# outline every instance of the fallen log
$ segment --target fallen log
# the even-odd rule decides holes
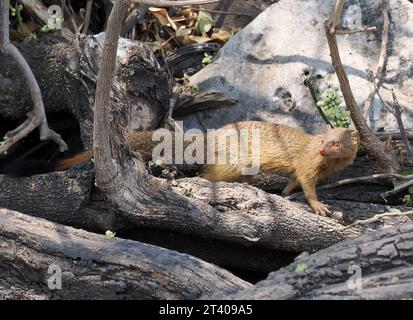
[[[124,239],[112,238],[57,224],[5,209],[0,209],[0,299],[193,299],[209,293],[218,292],[230,292],[249,287],[249,283],[220,268],[196,258],[158,247]],[[59,285],[59,274],[61,274],[61,288],[50,289],[50,284]]]
[[[413,223],[409,222],[401,225],[345,241],[310,255],[302,255],[287,267],[270,274],[267,279],[258,283],[254,286],[232,295],[221,295],[217,298],[230,299],[413,299]]]

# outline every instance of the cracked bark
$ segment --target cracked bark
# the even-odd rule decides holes
[[[250,284],[238,278],[225,270],[191,256],[134,241],[117,238],[108,239],[106,236],[95,234],[50,222],[5,209],[0,209],[0,299],[193,299],[207,293],[220,292],[233,292],[242,288],[247,288]],[[46,280],[52,275],[47,272],[51,265],[60,267],[62,274],[62,289],[50,291]]]
[[[299,257],[287,267],[271,273],[267,279],[249,288],[232,295],[223,295],[218,298],[231,299],[413,299],[413,223],[409,222],[398,226],[345,241],[313,254]],[[361,271],[361,287],[348,285],[348,280],[354,281],[353,272],[348,271],[359,267]]]

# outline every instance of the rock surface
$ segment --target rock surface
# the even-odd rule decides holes
[[[234,121],[257,119],[301,127],[310,132],[316,133],[324,130],[323,123],[315,108],[308,89],[303,83],[306,78],[310,78],[319,95],[328,87],[339,88],[338,82],[332,66],[323,26],[334,6],[335,0],[280,0],[262,13],[251,23],[232,38],[220,51],[215,61],[193,76],[191,80],[191,85],[198,85],[201,91],[210,89],[219,90],[229,96],[238,99],[239,103],[234,107],[202,112],[184,118],[186,128],[216,128]],[[381,1],[371,0],[352,0],[346,2],[342,20],[344,27],[357,29],[361,26],[377,26],[377,31],[338,36],[340,51],[356,100],[361,108],[371,89],[371,84],[366,69],[376,70],[379,59],[383,25],[383,19]],[[384,83],[387,87],[394,88],[400,103],[405,110],[403,116],[407,130],[413,128],[413,85],[413,19],[413,4],[407,0],[390,0],[390,35],[385,66]],[[370,109],[368,122],[375,131],[390,131],[397,130],[396,120],[385,110],[376,96]],[[380,91],[385,100],[391,102],[391,93],[385,89]]]

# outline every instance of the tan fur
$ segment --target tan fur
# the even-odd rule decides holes
[[[324,215],[329,212],[328,208],[317,200],[315,188],[316,182],[321,178],[328,177],[333,173],[351,164],[356,156],[359,139],[357,131],[342,128],[332,129],[321,135],[313,136],[305,133],[298,129],[283,125],[252,121],[247,121],[225,126],[217,131],[217,135],[221,135],[220,131],[234,128],[238,130],[260,128],[260,166],[262,172],[269,172],[288,173],[293,176],[285,188],[282,194],[287,195],[297,187],[301,185],[310,205],[317,214]],[[202,177],[212,181],[248,181],[248,177],[241,174],[242,168],[248,167],[250,163],[242,162],[232,165],[225,164],[205,165]],[[320,154],[320,148],[324,148],[325,157]]]

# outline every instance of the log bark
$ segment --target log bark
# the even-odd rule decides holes
[[[208,293],[219,292],[230,292],[249,287],[249,283],[242,280],[222,269],[196,258],[154,246],[118,238],[111,238],[60,225],[5,209],[0,209],[0,299],[193,299]],[[53,275],[48,272],[50,265],[60,267],[62,278],[61,289],[50,290],[48,286],[48,280]]]
[[[413,299],[413,223],[409,222],[398,226],[342,242],[311,255],[304,255],[297,258],[295,262],[287,267],[271,273],[267,279],[249,288],[232,295],[222,295],[218,298],[231,299]],[[360,270],[360,282],[356,281],[354,270]]]
[[[89,163],[81,168],[75,168],[65,172],[47,174],[28,177],[17,178],[5,175],[0,175],[0,207],[18,211],[41,218],[73,226],[80,226],[89,229],[96,230],[100,219],[94,220],[98,217],[83,217],[78,213],[88,205],[91,195],[94,177],[93,165]]]

